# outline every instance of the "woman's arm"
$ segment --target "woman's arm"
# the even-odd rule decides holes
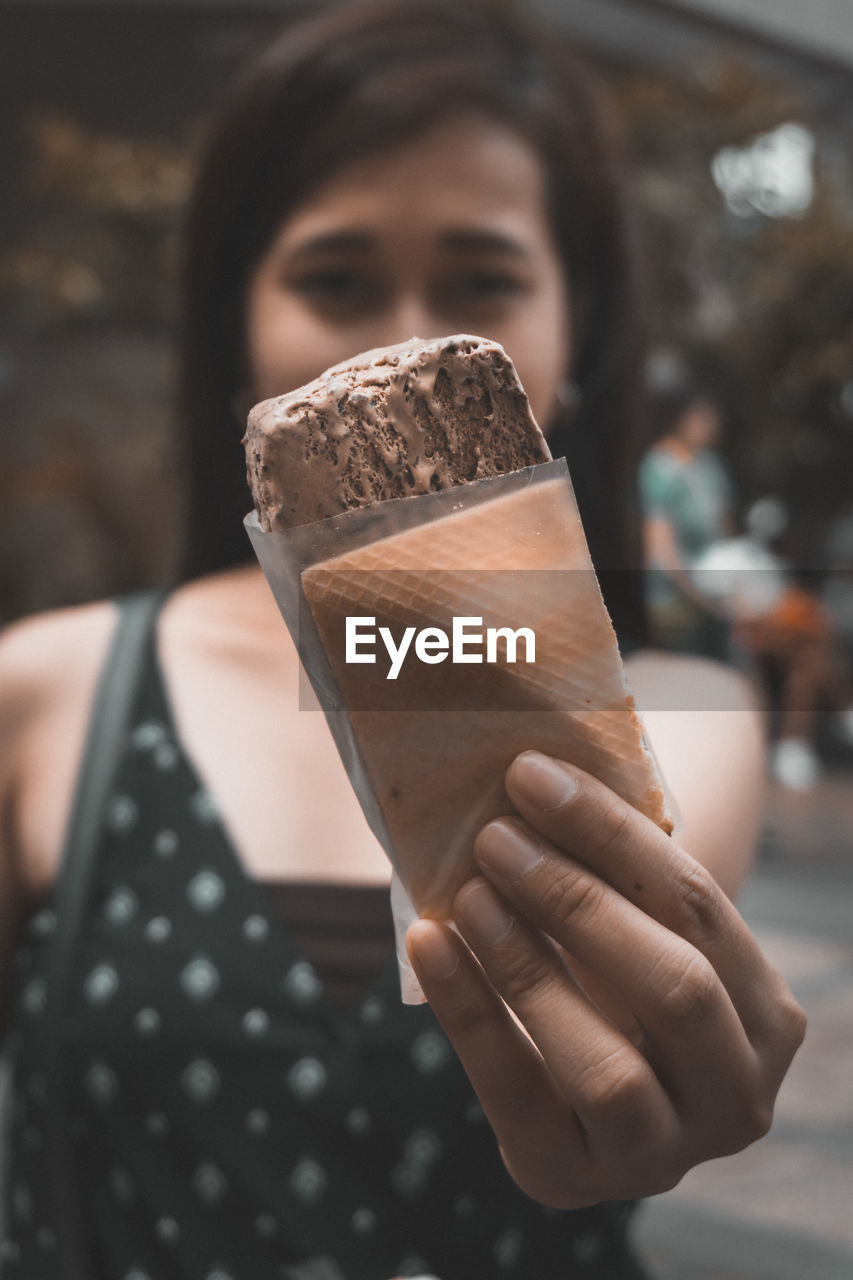
[[[730,897],[734,897],[748,870],[755,846],[765,799],[765,719],[755,691],[745,678],[716,662],[649,651],[635,655],[625,663],[628,680],[645,723],[650,740],[677,810],[675,838],[708,870]]]
[[[717,603],[706,596],[695,586],[679,549],[675,530],[669,520],[659,515],[647,516],[643,523],[645,561],[649,568],[665,573],[680,593],[691,603],[701,611],[726,620],[728,616]]]
[[[435,921],[419,921],[409,932],[409,954],[428,999],[460,1055],[499,1141],[507,1168],[530,1196],[561,1208],[656,1194],[675,1185],[689,1168],[704,1160],[739,1150],[767,1132],[778,1087],[804,1034],[805,1018],[778,972],[769,964],[729,899],[699,860],[594,778],[562,762],[526,752],[509,768],[506,787],[517,814],[487,825],[474,848],[483,875],[462,887],[453,908],[460,937]],[[702,858],[734,888],[746,867],[758,809],[749,780],[761,777],[757,715],[744,703],[707,713],[721,718],[714,732],[706,727],[706,713],[664,710],[652,716],[683,716],[660,740],[662,764],[670,764],[686,837],[700,844]],[[711,670],[709,692],[745,693],[735,678]],[[689,768],[677,758],[685,746],[694,758]],[[644,701],[654,687],[648,667]]]
[[[14,804],[19,760],[19,747],[25,726],[30,717],[32,700],[30,684],[22,669],[21,648],[18,632],[13,630],[0,637],[0,1044],[5,1034],[5,1016],[12,951],[24,911],[23,894],[16,852]]]
[[[55,874],[96,683],[115,620],[114,605],[105,602],[43,614],[17,622],[0,634],[0,1031],[2,1035],[10,959],[15,940],[25,917],[46,894]]]

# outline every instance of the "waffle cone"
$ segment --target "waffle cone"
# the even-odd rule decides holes
[[[506,768],[518,752],[533,748],[567,760],[592,773],[666,830],[671,830],[662,784],[625,679],[615,635],[593,571],[572,490],[564,476],[507,494],[321,562],[302,571],[302,586],[345,705],[356,743],[388,831],[397,870],[415,906],[424,914],[446,916],[459,885],[476,872],[471,849],[482,823],[511,809],[503,783]],[[345,621],[354,615],[371,617],[398,637],[404,627],[438,627],[450,634],[453,617],[478,617],[485,627],[531,628],[536,638],[535,662],[508,662],[502,649],[497,663],[424,665],[410,653],[396,680],[387,680],[388,664],[352,665],[345,660]]]

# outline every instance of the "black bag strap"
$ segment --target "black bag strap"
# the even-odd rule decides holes
[[[151,591],[117,598],[119,618],[98,687],[85,746],[68,831],[54,891],[56,923],[47,961],[47,1005],[42,1021],[44,1036],[42,1046],[45,1082],[45,1150],[61,1280],[93,1280],[94,1274],[79,1199],[78,1177],[69,1134],[62,1057],[63,1034],[68,1025],[67,994],[91,873],[98,847],[103,813],[126,731],[143,664],[145,648],[163,600],[163,593]]]

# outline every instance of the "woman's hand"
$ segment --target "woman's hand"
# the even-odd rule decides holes
[[[507,791],[519,815],[490,822],[480,834],[474,850],[483,875],[465,884],[456,897],[453,918],[467,945],[437,921],[419,920],[408,932],[409,955],[428,999],[467,1070],[500,1144],[506,1167],[525,1192],[543,1203],[564,1209],[656,1194],[673,1187],[694,1164],[740,1150],[767,1132],[779,1086],[805,1031],[805,1017],[782,978],[761,952],[739,914],[706,871],[655,825],[586,772],[529,751],[516,758],[507,774]]]

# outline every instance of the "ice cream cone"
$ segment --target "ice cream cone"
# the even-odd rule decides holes
[[[546,479],[312,565],[302,572],[302,587],[349,717],[354,739],[390,838],[395,866],[415,906],[424,914],[445,916],[458,887],[476,871],[472,853],[473,837],[485,821],[511,809],[503,784],[505,770],[518,751],[534,748],[565,759],[594,774],[665,829],[671,830],[663,788],[624,676],[616,639],[595,577],[567,473],[554,475],[552,463]],[[409,656],[395,679],[388,679],[388,665],[347,662],[346,618],[368,617],[398,636],[404,627],[452,629],[453,617],[481,617],[483,627],[527,628],[535,634],[535,661],[511,661],[498,645],[498,662],[453,663],[450,657],[430,665]]]

